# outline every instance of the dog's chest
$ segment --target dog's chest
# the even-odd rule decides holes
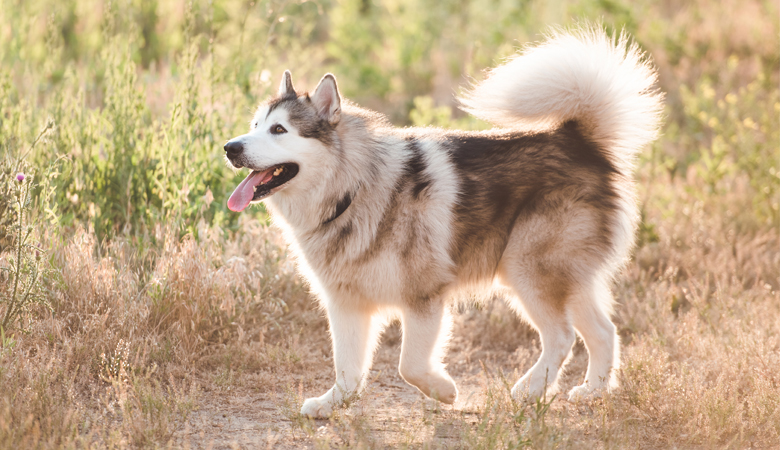
[[[311,240],[301,247],[303,259],[310,268],[309,275],[316,277],[322,287],[331,295],[336,295],[342,298],[372,299],[377,301],[394,303],[401,299],[401,289],[408,277],[403,263],[399,258],[397,253],[388,248],[372,248],[372,240],[362,239],[359,233],[355,232],[354,235],[345,236],[346,233]]]

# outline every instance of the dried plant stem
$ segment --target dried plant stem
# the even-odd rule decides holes
[[[37,262],[32,265],[32,270],[25,290],[23,282],[21,288],[24,292],[20,294],[20,284],[23,273],[23,256],[22,252],[24,248],[32,246],[26,245],[32,230],[24,231],[24,206],[29,190],[29,184],[27,188],[19,187],[17,193],[17,205],[19,209],[16,244],[16,259],[12,267],[12,275],[14,279],[14,283],[12,293],[3,319],[2,326],[4,330],[17,319],[26,304],[30,303],[30,298],[32,289],[37,281],[39,273]]]
[[[54,126],[54,122],[52,120],[48,120],[45,126],[39,133],[31,145],[24,154],[20,154],[16,162],[16,169],[17,171],[21,169],[21,164],[32,151],[40,140],[44,135],[48,131]]]
[[[17,257],[13,268],[14,278],[14,285],[9,305],[6,311],[2,326],[5,329],[12,314],[11,314],[15,309],[17,301],[17,293],[20,276],[21,250],[23,244],[22,239],[23,209],[21,208],[20,191],[17,191],[17,203],[19,206],[19,219],[16,250]]]

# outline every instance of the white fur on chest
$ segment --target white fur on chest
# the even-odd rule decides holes
[[[414,186],[405,186],[404,163],[409,157],[408,150],[396,138],[394,143],[388,143],[383,175],[370,184],[363,182],[349,208],[330,224],[307,230],[302,226],[287,222],[286,217],[301,217],[301,209],[305,209],[313,216],[320,207],[317,202],[330,197],[326,192],[310,192],[306,202],[289,202],[284,194],[267,203],[275,222],[282,227],[300,266],[301,272],[321,299],[338,302],[370,303],[379,306],[400,306],[412,290],[420,286],[419,275],[423,274],[431,286],[445,285],[453,283],[455,271],[449,253],[452,231],[453,207],[457,197],[458,184],[452,164],[435,139],[422,139],[417,142],[425,164],[424,175],[430,181],[423,194],[415,197],[408,194]],[[349,235],[340,240],[338,235],[349,226]],[[423,245],[409,240],[417,235]]]

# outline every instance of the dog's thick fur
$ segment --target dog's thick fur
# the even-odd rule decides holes
[[[333,75],[326,75],[312,95],[296,93],[286,71],[277,96],[259,107],[249,133],[231,140],[228,158],[235,167],[248,167],[257,173],[288,163],[299,169],[292,179],[253,200],[272,194],[266,203],[275,223],[283,229],[304,275],[326,309],[333,343],[336,383],[325,395],[305,400],[302,414],[323,418],[348,397],[363,389],[380,333],[389,319],[399,317],[404,331],[399,370],[404,379],[427,395],[452,404],[459,394],[442,361],[452,324],[448,304],[462,290],[507,288],[510,304],[540,332],[543,351],[537,363],[515,384],[512,394],[532,399],[553,386],[578,332],[588,349],[589,363],[584,382],[568,394],[572,400],[598,395],[616,383],[614,370],[619,364],[618,338],[611,318],[613,299],[608,285],[632,248],[637,217],[632,176],[634,155],[656,137],[663,96],[655,90],[656,72],[640,50],[624,36],[613,39],[595,27],[570,32],[557,32],[494,70],[461,99],[464,110],[504,128],[479,133],[430,128],[393,128],[384,117],[341,100]]]

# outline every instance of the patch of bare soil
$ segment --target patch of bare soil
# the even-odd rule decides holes
[[[535,362],[540,350],[534,332],[517,320],[511,319],[519,341],[516,346],[506,343],[506,335],[491,346],[480,345],[491,330],[484,329],[484,319],[473,320],[473,313],[459,316],[447,360],[449,371],[456,381],[460,392],[458,401],[452,406],[440,404],[425,397],[401,378],[397,369],[400,353],[400,331],[397,325],[391,326],[386,332],[375,358],[371,380],[365,394],[352,407],[339,411],[329,420],[309,420],[298,418],[297,413],[304,398],[323,394],[333,383],[333,367],[329,355],[319,354],[287,374],[249,373],[242,374],[228,386],[216,387],[212,377],[205,376],[201,381],[203,389],[198,409],[191,414],[186,423],[174,436],[172,446],[196,449],[304,449],[351,445],[358,442],[371,448],[403,448],[408,447],[463,448],[462,439],[464,428],[476,423],[485,398],[487,376],[505,375],[508,382],[512,383]],[[583,378],[588,355],[580,342],[573,349],[573,356],[561,381],[562,392],[567,391]],[[555,399],[551,408],[572,407],[564,400]]]

